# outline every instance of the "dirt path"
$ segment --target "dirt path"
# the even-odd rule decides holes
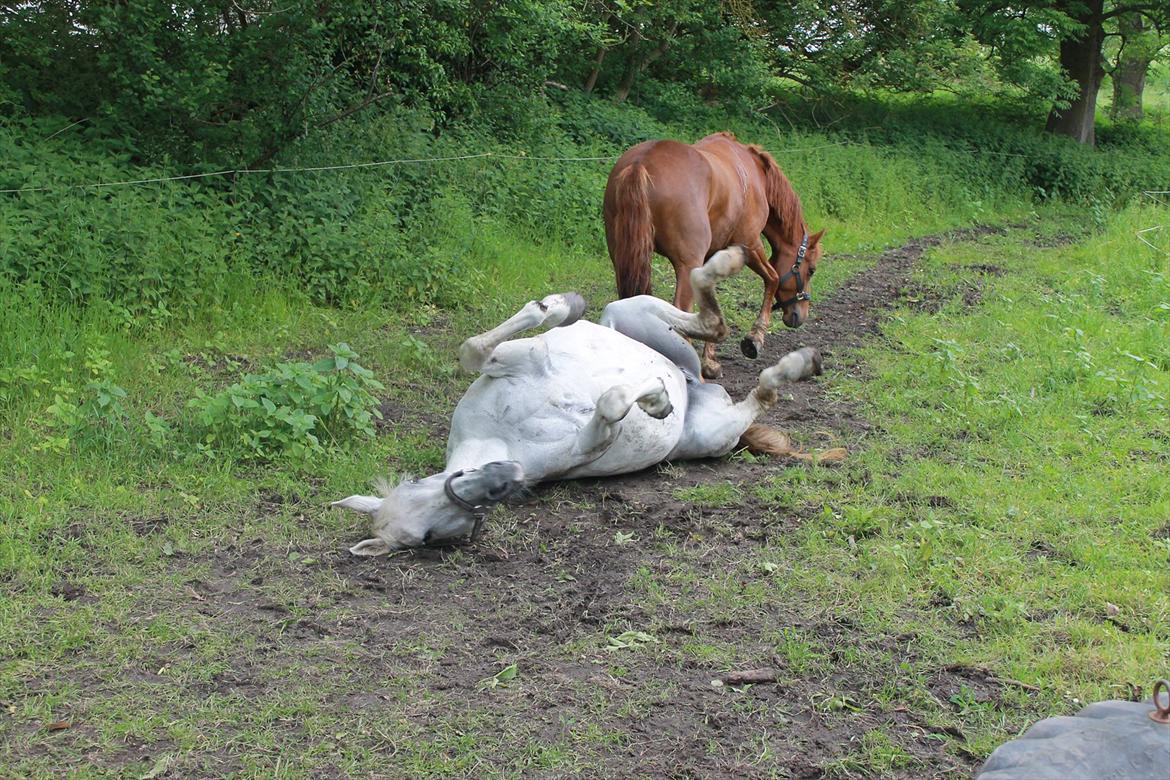
[[[914,240],[902,246],[881,253],[872,267],[853,275],[826,300],[813,302],[813,320],[798,330],[789,330],[776,323],[768,336],[765,357],[777,358],[791,350],[813,345],[822,351],[827,371],[857,371],[857,366],[841,359],[879,331],[879,323],[892,307],[904,298],[914,268],[924,252],[946,240],[968,240],[1004,230],[996,227],[980,226]],[[828,400],[820,382],[804,382],[785,390],[794,400],[779,405],[768,414],[764,421],[790,432],[812,434],[818,431],[830,431],[842,437],[847,446],[856,446],[871,427],[849,402]],[[735,398],[753,388],[763,361],[744,358],[733,345],[721,347],[720,357],[726,373],[721,382]]]
[[[418,716],[440,723],[465,710],[542,743],[564,740],[571,724],[586,719],[621,738],[596,753],[607,776],[683,777],[764,776],[777,769],[792,777],[815,777],[866,730],[892,721],[914,735],[901,746],[923,763],[915,776],[942,774],[970,767],[944,751],[936,732],[911,713],[871,714],[845,719],[814,704],[837,697],[845,711],[867,698],[866,686],[855,680],[843,648],[856,643],[901,656],[897,638],[868,636],[849,622],[800,604],[770,604],[766,610],[740,610],[716,600],[700,611],[671,605],[687,603],[687,579],[651,539],[688,551],[687,567],[698,581],[717,579],[728,567],[800,522],[799,516],[743,492],[731,506],[698,508],[673,496],[679,487],[720,483],[759,484],[777,465],[722,460],[683,464],[624,477],[540,486],[528,501],[494,516],[491,531],[479,546],[459,551],[425,550],[385,562],[337,556],[330,563],[350,594],[386,619],[360,622],[361,643],[368,647],[394,646],[407,637],[449,636],[449,625],[461,626],[457,637],[427,669],[425,688],[450,694],[430,699]],[[800,331],[777,330],[769,336],[768,355],[780,355],[805,343],[820,346],[832,371],[852,371],[857,367],[836,362],[877,331],[883,314],[900,298],[919,257],[945,237],[929,237],[881,254],[872,268],[855,274],[829,299],[815,303],[816,319]],[[711,684],[724,670],[684,654],[673,663],[657,663],[644,654],[624,659],[622,677],[611,674],[604,637],[654,625],[662,643],[735,647],[730,656],[752,666],[776,667],[775,632],[793,629],[830,648],[829,675],[780,673],[780,683],[756,685],[729,697]],[[821,383],[795,385],[792,400],[773,410],[766,421],[808,434],[827,429],[851,448],[859,447],[870,426],[848,402],[828,400]],[[763,363],[740,357],[731,341],[722,348],[726,386],[735,398],[750,390]],[[514,661],[520,669],[516,685],[477,695],[476,684]],[[786,752],[756,766],[748,753],[766,733]],[[631,582],[647,572],[669,592],[653,605]],[[943,697],[960,682],[977,687],[979,683],[942,669],[936,684]],[[956,240],[989,232],[976,229],[947,235]],[[634,539],[630,544],[615,544],[616,533]]]
[[[416,551],[380,559],[358,559],[333,548],[290,550],[286,560],[237,537],[191,563],[184,589],[151,608],[196,611],[220,632],[252,638],[204,684],[208,694],[241,696],[260,704],[280,695],[286,685],[311,692],[317,708],[355,724],[384,724],[375,732],[349,735],[386,754],[386,777],[408,776],[477,756],[469,775],[651,777],[822,777],[827,764],[846,756],[867,731],[883,726],[899,735],[898,747],[913,757],[912,777],[942,776],[970,770],[974,762],[947,751],[940,731],[906,708],[884,711],[873,703],[881,686],[896,682],[898,661],[911,659],[910,638],[866,633],[841,605],[813,605],[774,596],[774,575],[751,564],[768,542],[792,531],[802,520],[797,511],[753,494],[780,466],[737,459],[681,463],[615,479],[574,481],[540,486],[523,502],[495,512],[477,546]],[[884,310],[898,300],[920,255],[941,238],[926,238],[882,254],[871,269],[855,274],[831,297],[815,304],[816,318],[802,330],[770,334],[767,355],[777,356],[804,343],[820,346],[832,371],[852,371],[846,353],[877,331]],[[766,421],[811,435],[825,428],[851,449],[860,446],[870,426],[848,402],[830,400],[818,381],[800,384]],[[722,348],[728,390],[736,397],[749,390],[764,362],[742,359],[731,341]],[[930,686],[943,701],[962,684],[979,694],[990,684],[977,677],[940,668]],[[676,495],[681,488],[731,485],[735,500],[697,505]],[[772,669],[776,681],[746,686],[712,684],[732,670]],[[316,744],[293,720],[276,740],[293,755]],[[238,754],[204,756],[217,775],[241,766]],[[656,639],[622,649],[610,640],[626,631],[644,631]],[[482,684],[513,663],[516,677],[495,688]],[[808,643],[809,663],[793,662],[791,647]],[[277,496],[264,499],[279,504],[301,501]],[[395,762],[413,756],[409,771]]]

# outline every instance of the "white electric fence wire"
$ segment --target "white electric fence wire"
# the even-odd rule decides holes
[[[265,169],[228,169],[204,173],[142,179],[74,185],[17,188],[0,190],[0,194],[61,190],[114,187],[232,175],[271,174],[302,172],[315,172],[378,167],[392,165],[465,160],[496,156],[492,151],[476,154],[444,157],[388,160],[340,165],[293,168]]]
[[[416,164],[470,160],[488,158],[528,161],[557,162],[611,162],[618,159],[618,155],[592,156],[545,156],[496,152],[483,152],[474,154],[425,158],[407,158],[338,165],[285,168],[241,169],[227,169],[210,172],[162,177],[71,185],[42,186],[0,189],[0,194],[8,194],[106,188],[138,185],[224,176],[318,172],[373,168],[404,164]],[[813,151],[853,143],[848,141],[817,146],[776,150],[775,154]]]
[[[1144,234],[1148,233],[1161,231],[1165,229],[1166,225],[1156,225],[1151,227],[1146,228],[1136,231],[1136,237],[1140,241],[1158,252],[1163,253],[1170,257],[1170,249],[1166,249],[1155,244],[1146,238]],[[1165,205],[1170,205],[1170,190],[1146,190],[1141,194],[1160,204]]]

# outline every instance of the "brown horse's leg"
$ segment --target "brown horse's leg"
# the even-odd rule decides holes
[[[715,342],[705,342],[701,359],[701,373],[704,380],[715,380],[721,378],[722,374],[722,367],[716,356]]]
[[[779,275],[765,256],[763,243],[758,238],[754,245],[749,246],[748,266],[762,278],[764,283],[764,295],[760,313],[748,336],[741,343],[741,349],[744,355],[753,359],[757,358],[763,346],[764,338],[770,326],[771,312],[771,305],[779,285]]]
[[[694,296],[694,291],[691,285],[690,274],[693,269],[702,265],[701,261],[697,263],[681,261],[670,258],[676,274],[676,287],[673,304],[679,311],[689,312],[693,304]]]

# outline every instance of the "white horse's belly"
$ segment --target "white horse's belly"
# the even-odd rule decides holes
[[[497,442],[522,464],[529,479],[610,475],[638,470],[660,462],[673,450],[683,434],[687,403],[686,381],[678,367],[655,351],[611,329],[582,321],[569,327],[555,329],[537,337],[547,349],[547,362],[541,367],[506,376],[481,376],[471,385],[454,412],[448,448],[449,468],[468,468],[482,464],[461,462],[477,458],[478,442]],[[675,410],[663,420],[655,420],[635,405],[621,422],[618,436],[600,457],[587,461],[573,449],[579,433],[592,418],[599,396],[616,385],[638,385],[655,378],[662,380]]]

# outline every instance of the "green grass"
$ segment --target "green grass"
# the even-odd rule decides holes
[[[911,634],[916,655],[987,668],[1041,689],[1024,710],[1036,715],[1067,711],[1075,702],[1120,697],[1127,682],[1147,685],[1166,670],[1170,605],[1166,584],[1170,483],[1167,408],[1170,395],[1170,267],[1166,255],[1135,242],[1135,231],[1167,217],[1164,209],[1132,208],[1118,216],[1105,233],[1076,246],[1042,249],[1022,241],[1018,231],[993,240],[945,246],[929,253],[916,276],[948,301],[937,314],[902,309],[884,326],[883,340],[864,349],[865,380],[841,378],[833,388],[843,399],[863,398],[869,419],[880,421],[883,432],[839,470],[792,468],[771,479],[777,492],[814,510],[816,519],[769,553],[811,603],[851,604],[868,632]],[[971,743],[985,750],[1004,738],[999,713],[971,711],[965,729]],[[964,303],[963,291],[978,283],[982,299],[973,309]],[[995,276],[980,271],[989,262],[1001,270]]]
[[[656,558],[626,574],[614,569],[620,609],[549,646],[486,649],[481,680],[516,662],[517,678],[462,704],[467,691],[432,688],[468,626],[458,621],[391,646],[369,647],[354,633],[318,641],[296,638],[311,628],[398,619],[400,609],[508,589],[476,578],[477,559],[455,551],[429,567],[386,564],[385,604],[355,612],[352,577],[339,578],[325,559],[356,538],[357,521],[327,509],[327,501],[357,491],[378,474],[436,471],[444,455],[435,431],[468,381],[453,370],[457,341],[550,289],[581,288],[597,308],[611,293],[610,269],[598,246],[563,246],[486,219],[467,250],[482,274],[482,291],[461,306],[403,308],[358,300],[320,307],[282,279],[240,277],[208,310],[170,320],[129,321],[114,306],[79,309],[45,300],[34,290],[8,289],[0,313],[2,367],[36,369],[5,384],[0,460],[8,466],[0,493],[0,760],[5,777],[140,776],[161,765],[187,776],[295,777],[392,771],[399,776],[597,774],[640,736],[634,725],[674,703],[677,685],[655,683],[656,668],[709,678],[724,670],[776,664],[788,695],[783,703],[732,690],[718,694],[736,716],[759,726],[759,741],[708,745],[723,765],[774,770],[785,751],[786,707],[819,719],[838,734],[864,721],[864,735],[822,764],[832,774],[915,775],[922,762],[903,732],[865,719],[912,708],[928,725],[962,730],[965,743],[939,735],[949,754],[982,756],[1033,718],[1073,711],[1079,701],[1121,696],[1124,684],[1165,675],[1170,619],[1168,590],[1170,269],[1165,254],[1134,241],[1136,230],[1170,221],[1165,209],[1149,203],[1107,218],[1107,229],[1071,246],[1038,247],[1036,229],[942,246],[927,253],[916,280],[944,303],[938,312],[901,308],[861,354],[863,376],[829,374],[830,393],[860,406],[878,428],[841,468],[782,467],[758,484],[697,482],[681,465],[659,469],[665,494],[721,513],[689,535],[664,527],[615,544],[635,510],[621,505],[607,527],[597,486],[550,489],[543,502],[580,512],[561,534],[505,517],[493,530],[505,555],[539,547],[547,558],[549,591],[576,587],[590,571],[570,553],[575,539],[597,524],[614,559],[643,547]],[[266,364],[318,356],[334,342],[347,341],[388,387],[385,398],[402,412],[373,439],[348,440],[309,466],[203,458],[191,447],[184,404],[200,388],[211,392]],[[836,229],[815,290],[822,297],[872,261],[866,254],[907,236],[960,224],[977,215],[915,211],[911,195],[878,187],[894,211],[833,223],[811,197],[812,222]],[[125,421],[93,426],[54,448],[48,410],[58,385],[81,386],[87,348],[108,351],[113,379],[127,390]],[[804,521],[749,548],[731,545],[727,513],[756,500]],[[1040,690],[1004,686],[996,701],[962,689],[949,701],[932,693],[932,675],[947,664],[982,668]],[[549,618],[525,593],[494,616],[534,626]],[[1084,234],[1079,214],[1045,211],[1050,233]],[[177,438],[161,448],[151,443],[146,411],[172,423]],[[610,652],[607,639],[631,629],[662,641]],[[741,276],[726,291],[729,300],[756,301],[759,281]],[[542,707],[561,719],[545,733],[518,715]],[[258,603],[274,622],[258,624],[231,612]],[[1016,220],[1026,209],[1011,200],[985,217]],[[665,295],[673,283],[659,259],[654,278]],[[576,678],[557,678],[553,666],[585,670]]]

